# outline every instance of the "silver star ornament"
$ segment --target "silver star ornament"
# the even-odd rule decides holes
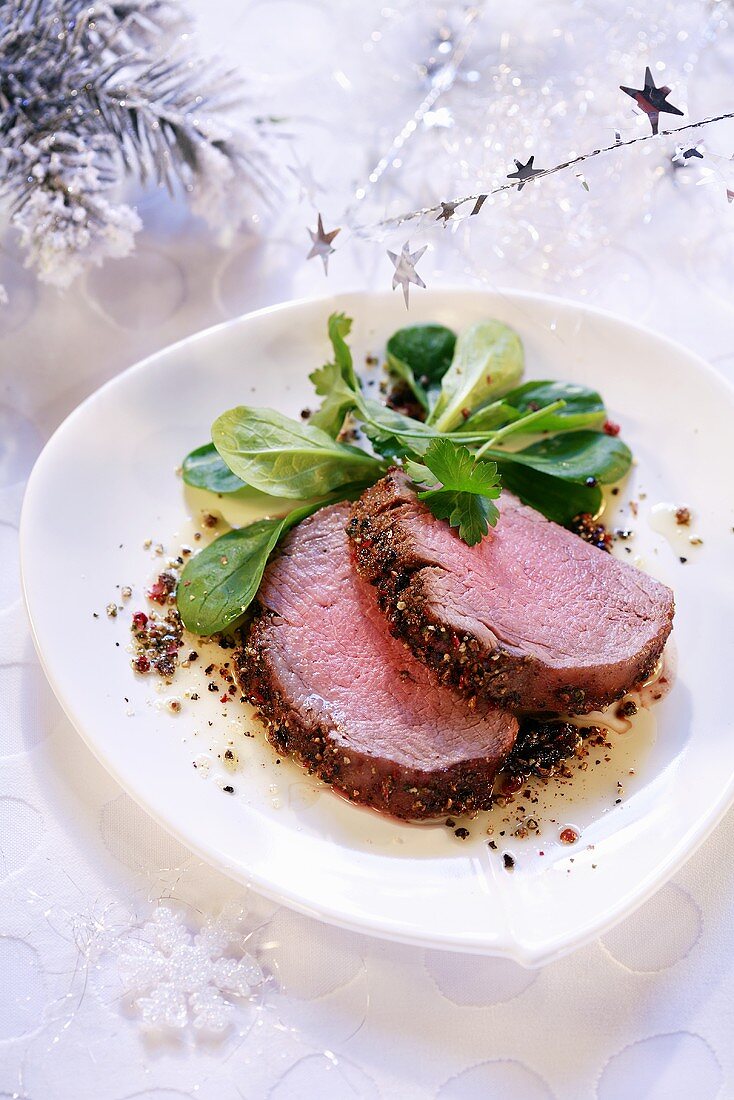
[[[452,218],[459,203],[454,201],[440,201],[441,211],[437,216],[436,220],[443,220],[445,224]]]
[[[425,245],[412,254],[409,250],[409,241],[406,240],[399,255],[391,251],[387,253],[395,268],[392,281],[393,291],[398,285],[402,286],[406,308],[409,308],[409,287],[411,283],[425,289],[426,285],[415,270],[415,266],[426,250],[428,245]]]
[[[682,168],[688,166],[693,158],[699,159],[703,159],[704,155],[700,145],[696,145],[689,147],[681,145],[676,145],[675,152],[671,158],[671,162],[675,168]]]
[[[308,260],[317,256],[321,258],[323,262],[325,275],[328,275],[328,258],[335,251],[331,243],[336,236],[340,231],[340,227],[328,233],[325,232],[321,214],[318,214],[317,229],[314,231],[308,230],[312,243],[311,249],[307,256]]]
[[[525,165],[515,157],[514,162],[516,166],[516,171],[507,175],[507,179],[520,181],[517,186],[517,191],[521,192],[527,182],[532,181],[535,177],[543,174],[544,170],[534,168],[534,155],[529,158]]]

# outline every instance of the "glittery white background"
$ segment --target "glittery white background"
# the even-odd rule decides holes
[[[222,252],[201,225],[160,194],[136,196],[146,226],[134,255],[90,275],[63,297],[34,283],[8,239],[0,256],[0,277],[11,297],[0,313],[0,1096],[37,1100],[175,1100],[439,1098],[687,1100],[734,1096],[734,926],[734,819],[731,814],[685,868],[635,915],[595,944],[536,973],[502,960],[474,959],[392,945],[333,929],[250,897],[168,837],[101,769],[60,712],[36,661],[21,601],[18,574],[18,522],[25,480],[45,439],[78,402],[116,372],[176,339],[245,310],[326,290],[321,264],[303,262],[315,206],[283,211],[265,236],[243,235]],[[530,186],[518,206],[465,232],[438,231],[420,269],[429,286],[463,282],[558,290],[641,321],[695,349],[734,379],[731,249],[734,211],[720,185],[701,187],[635,152],[596,169],[589,198],[576,183],[564,242],[552,230],[552,202],[565,202],[561,185],[534,208]],[[205,42],[255,74],[264,110],[298,103],[299,155],[316,184],[309,188],[330,229],[349,195],[400,128],[420,94],[406,51],[409,36],[380,5],[293,0],[197,0]],[[615,86],[635,81],[652,55],[676,68],[666,78],[697,115],[722,107],[719,54],[731,44],[690,38],[703,27],[702,5],[665,5],[653,15],[621,3],[554,3],[543,5],[544,34],[521,4],[512,6],[513,34],[528,28],[524,62],[538,74],[547,62],[560,96],[568,61],[584,53],[583,69],[605,90],[584,115],[583,133],[604,127]],[[222,1034],[202,1034],[191,1025],[165,1033],[145,1031],[120,972],[119,948],[162,899],[170,899],[193,934],[206,916],[247,910],[243,951],[257,955],[266,977],[251,999],[234,998],[231,1024]],[[381,243],[343,243],[331,262],[328,290],[388,285],[392,270]],[[477,130],[468,125],[471,102],[464,86],[447,103],[455,126],[436,125],[449,183],[475,171]],[[434,150],[430,131],[392,174],[388,197],[399,209],[439,198],[424,169]],[[555,151],[550,134],[533,132],[530,106],[522,139],[535,142],[541,164]],[[620,124],[630,133],[644,124],[619,102]],[[600,16],[616,23],[614,38],[593,36]],[[402,4],[420,23],[426,8]],[[489,5],[495,25],[506,5]],[[379,79],[385,102],[368,93]],[[351,175],[338,166],[353,155]]]

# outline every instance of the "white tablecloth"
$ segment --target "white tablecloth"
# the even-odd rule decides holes
[[[35,283],[9,240],[0,256],[0,278],[11,298],[0,319],[0,1095],[35,1100],[338,1098],[500,1097],[504,1100],[734,1097],[734,870],[734,817],[730,814],[694,858],[637,913],[600,941],[536,973],[502,960],[469,958],[393,945],[340,931],[250,897],[246,928],[269,976],[255,1003],[239,1007],[232,1027],[218,1039],[190,1027],[166,1034],[146,1031],[122,984],[116,944],[169,896],[193,931],[207,915],[242,901],[240,889],[171,840],[104,772],[64,717],[43,677],[31,643],[18,580],[18,524],[25,480],[45,439],[82,398],[134,361],[200,328],[265,304],[334,290],[388,285],[393,270],[381,244],[347,242],[333,258],[327,284],[319,261],[304,262],[312,206],[286,210],[264,237],[243,235],[222,251],[201,224],[160,194],[137,196],[146,223],[135,255],[96,271],[63,295]],[[448,233],[421,264],[428,287],[454,283],[548,289],[608,307],[688,345],[734,378],[731,263],[734,213],[722,189],[685,187],[667,170],[642,199],[633,179],[618,184],[611,237],[585,252],[579,273],[566,255],[556,253],[545,272],[534,251],[516,257],[491,253],[491,223],[473,250]],[[276,83],[279,95],[313,86],[315,118],[328,119],[325,92],[339,69],[339,44],[350,20],[316,3],[275,0],[269,4],[198,3],[207,42],[248,63],[267,54],[260,89]],[[339,210],[330,181],[329,155],[310,161],[329,229]],[[350,9],[363,42],[378,17],[364,6]],[[405,203],[422,199],[413,179],[405,190]],[[282,81],[293,68],[301,85]]]

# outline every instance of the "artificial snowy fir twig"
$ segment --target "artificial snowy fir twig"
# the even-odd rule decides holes
[[[64,287],[89,266],[129,253],[141,224],[135,211],[113,195],[126,174],[165,186],[172,192],[183,187],[194,211],[216,226],[234,229],[250,214],[253,197],[266,203],[276,189],[274,165],[259,122],[232,129],[222,119],[242,91],[240,79],[213,63],[190,57],[181,47],[182,6],[161,0],[107,0],[93,6],[80,0],[0,0],[0,190],[9,202],[11,223],[18,231],[29,264],[43,281]]]

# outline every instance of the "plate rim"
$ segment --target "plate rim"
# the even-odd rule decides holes
[[[271,901],[276,901],[307,916],[360,934],[427,949],[509,958],[525,968],[534,970],[557,960],[594,941],[640,907],[692,857],[720,823],[734,801],[734,773],[708,817],[694,822],[632,896],[628,895],[568,940],[556,939],[539,947],[525,946],[511,939],[499,947],[449,930],[440,938],[406,931],[395,925],[395,919],[368,913],[356,920],[328,903],[317,908],[285,888],[274,886],[261,876],[250,871],[246,880],[240,867],[214,844],[199,843],[195,826],[189,831],[166,819],[125,780],[98,741],[88,735],[84,722],[76,720],[73,703],[51,673],[38,635],[32,609],[26,567],[29,515],[37,485],[53,448],[73,427],[76,420],[99,395],[150,367],[157,360],[232,329],[247,321],[307,306],[316,307],[353,298],[390,298],[390,291],[358,288],[282,301],[223,320],[171,343],[138,360],[96,388],[66,415],[47,440],[30,473],[23,496],[19,527],[21,589],[34,647],[46,678],[68,721],[103,768],[145,813],[201,860]],[[466,294],[548,305],[603,319],[686,356],[734,401],[734,384],[696,351],[641,323],[620,316],[610,310],[556,295],[507,287],[488,288],[455,284],[435,290],[444,299]]]

